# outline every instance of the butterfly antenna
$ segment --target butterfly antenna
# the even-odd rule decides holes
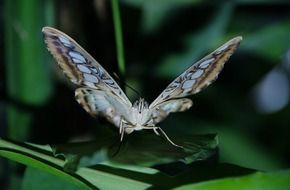
[[[127,87],[134,92],[140,97],[141,97],[140,93],[135,89],[126,83],[124,82],[120,82],[122,81],[118,75],[114,72],[113,73],[114,76],[118,81],[119,82],[123,85]]]

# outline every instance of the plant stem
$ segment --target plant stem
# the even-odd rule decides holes
[[[112,5],[112,9],[114,26],[116,43],[117,59],[118,63],[118,67],[121,77],[124,77],[125,75],[125,66],[124,51],[122,33],[121,19],[119,5],[119,0],[112,0],[111,5]]]

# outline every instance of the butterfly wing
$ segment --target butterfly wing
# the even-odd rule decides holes
[[[76,89],[75,94],[75,98],[82,107],[89,113],[94,117],[98,115],[105,117],[105,118],[117,127],[120,127],[121,121],[124,118],[129,118],[130,116],[130,112],[129,107],[125,106],[119,101],[111,94],[102,90],[95,89],[84,87]]]
[[[233,53],[242,39],[242,37],[237,37],[232,39],[208,55],[199,61],[194,64],[190,67],[172,82],[168,85],[164,91],[150,104],[149,108],[154,110],[155,109],[160,109],[160,107],[164,107],[164,105],[173,103],[170,100],[182,101],[178,104],[182,104],[183,99],[179,100],[177,99],[188,96],[199,92],[206,87],[216,80],[218,75],[222,69],[225,63]],[[183,110],[174,109],[174,111],[181,111]]]
[[[85,86],[90,88],[100,90],[96,92],[104,91],[108,93],[106,94],[111,94],[119,100],[123,102],[126,106],[130,107],[133,106],[125,94],[115,81],[97,61],[93,59],[91,55],[84,50],[80,45],[71,38],[62,32],[56,29],[49,27],[44,27],[42,30],[46,44],[48,49],[56,60],[58,64],[66,76],[74,83],[78,85]]]
[[[175,99],[169,100],[159,104],[158,105],[155,109],[152,109],[152,116],[154,125],[164,120],[170,113],[177,112],[182,112],[188,110],[192,105],[193,104],[191,100],[187,98],[183,98],[179,99]]]

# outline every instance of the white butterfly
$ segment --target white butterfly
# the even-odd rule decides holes
[[[225,63],[233,53],[243,37],[236,37],[224,44],[213,52],[194,64],[168,85],[164,91],[149,105],[142,97],[132,105],[128,98],[116,82],[98,62],[90,55],[76,42],[71,38],[59,30],[49,27],[44,27],[42,31],[44,35],[45,41],[48,49],[51,53],[66,76],[74,83],[82,87],[76,89],[75,94],[75,98],[86,111],[93,116],[100,115],[104,117],[118,128],[121,136],[121,142],[125,133],[129,134],[134,131],[138,131],[144,129],[152,129],[158,136],[160,131],[172,145],[179,147],[183,147],[172,142],[161,128],[156,125],[167,117],[171,112],[181,112],[189,109],[192,105],[192,101],[185,97],[197,93],[209,85],[215,80],[222,69]]]

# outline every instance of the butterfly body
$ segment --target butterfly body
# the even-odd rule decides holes
[[[148,104],[143,98],[139,98],[133,105],[132,110],[132,121],[131,121],[135,127],[135,130],[142,130],[142,128],[150,126],[152,126],[152,113],[150,109],[149,108]]]
[[[149,105],[143,98],[139,98],[133,105],[114,79],[110,76],[104,68],[74,40],[59,30],[49,27],[43,27],[44,38],[48,49],[56,60],[59,66],[70,80],[72,82],[80,87],[75,90],[75,97],[79,104],[92,116],[102,116],[118,128],[121,136],[122,141],[124,133],[130,134],[134,131],[146,129],[152,129],[158,135],[162,133],[171,144],[180,147],[171,141],[165,133],[157,124],[164,120],[170,113],[187,111],[192,105],[192,101],[186,97],[197,93],[215,81],[218,75],[222,69],[225,63],[235,50],[242,38],[238,37],[232,39],[199,61],[195,63],[169,84],[161,94]]]

